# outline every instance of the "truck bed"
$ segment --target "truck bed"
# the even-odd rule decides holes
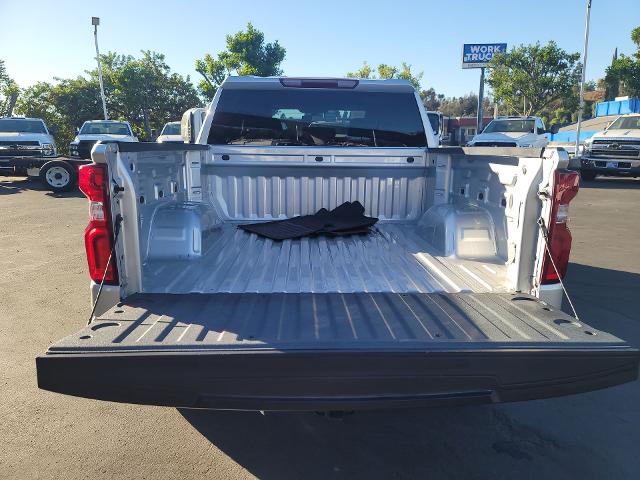
[[[359,293],[302,293],[136,294],[111,309],[83,330],[56,343],[37,362],[39,387],[49,390],[97,399],[180,407],[279,410],[331,410],[461,403],[513,401],[575,393],[622,383],[638,377],[638,352],[614,336],[591,328],[527,295],[463,293]]]
[[[352,235],[344,237],[328,237],[322,236],[280,241],[275,241],[238,229],[235,224],[227,224],[211,233],[204,241],[205,246],[202,258],[174,260],[163,258],[147,262],[143,267],[144,291],[162,293],[265,293],[282,292],[291,293],[416,292],[424,293],[443,292],[505,292],[509,290],[505,285],[506,265],[499,257],[475,260],[441,256],[418,232],[418,224],[378,223],[368,235]]]

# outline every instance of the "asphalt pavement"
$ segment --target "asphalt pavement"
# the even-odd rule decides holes
[[[74,333],[86,322],[89,313],[88,280],[82,233],[87,221],[87,203],[79,193],[53,194],[45,191],[37,182],[0,176],[0,479],[188,479],[221,478],[303,479],[443,478],[488,479],[568,479],[637,478],[640,471],[640,382],[570,397],[492,406],[359,413],[337,420],[309,414],[271,414],[201,411],[127,405],[79,399],[37,389],[34,358],[60,337]],[[607,179],[584,185],[571,207],[574,242],[567,284],[582,320],[594,327],[609,331],[640,348],[640,180]]]

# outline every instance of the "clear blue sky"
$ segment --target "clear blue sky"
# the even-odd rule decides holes
[[[265,33],[267,41],[278,40],[288,51],[283,67],[286,75],[339,76],[358,68],[365,59],[371,64],[409,62],[417,72],[424,71],[423,87],[433,86],[438,92],[451,96],[477,90],[479,71],[460,69],[461,44],[476,42],[506,42],[510,47],[521,43],[546,42],[552,39],[568,51],[582,51],[585,0],[439,1],[426,0],[381,2],[372,0],[268,1],[143,0],[76,1],[62,0],[0,0],[0,58],[5,60],[8,73],[22,86],[57,77],[74,77],[95,66],[91,16],[101,16],[100,50],[137,55],[142,48],[165,53],[168,63],[174,70],[198,80],[192,64],[207,52],[215,54],[224,48],[226,34],[241,30],[249,20]],[[635,50],[629,36],[631,29],[640,25],[640,0],[593,0],[587,79],[596,79],[602,76],[615,48],[630,55]]]

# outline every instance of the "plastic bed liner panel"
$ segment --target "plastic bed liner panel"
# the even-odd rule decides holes
[[[89,398],[123,402],[193,408],[269,410],[337,410],[516,401],[578,393],[632,381],[638,377],[639,352],[608,333],[595,330],[529,296],[520,294],[363,293],[277,294],[136,294],[111,309],[85,328],[51,346],[45,355],[36,358],[39,388]]]

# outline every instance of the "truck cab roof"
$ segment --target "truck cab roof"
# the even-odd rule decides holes
[[[338,89],[354,89],[371,91],[400,92],[410,92],[416,90],[408,80],[396,79],[382,80],[330,77],[267,77],[245,76],[230,76],[222,83],[222,88],[233,89],[250,88],[259,84],[261,88],[272,88],[276,89],[295,88]]]

